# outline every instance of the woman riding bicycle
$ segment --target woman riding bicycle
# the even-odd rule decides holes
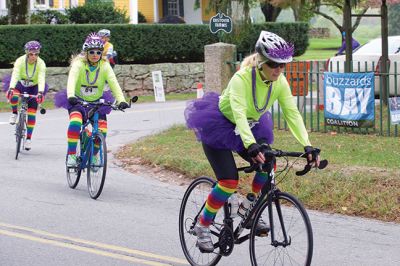
[[[236,191],[238,184],[238,174],[232,151],[236,152],[247,161],[255,163],[266,163],[261,147],[261,143],[272,144],[273,140],[273,123],[271,115],[268,111],[277,99],[283,111],[284,117],[293,135],[304,148],[308,156],[308,163],[319,164],[319,155],[312,147],[300,113],[297,108],[288,83],[283,73],[286,63],[291,62],[294,51],[294,46],[275,34],[267,31],[262,31],[255,45],[256,53],[245,58],[241,65],[241,69],[234,74],[221,96],[214,92],[206,93],[202,99],[192,101],[185,110],[185,115],[187,126],[195,131],[197,138],[202,144],[206,156],[218,180],[217,184],[209,194],[204,210],[194,229],[197,236],[197,245],[202,252],[212,252],[214,248],[209,227],[218,211],[229,197]],[[267,172],[257,172],[252,182],[252,192],[245,200],[243,206],[248,206],[250,199],[260,192],[267,179]],[[268,227],[260,218],[255,230],[261,233],[267,231]]]
[[[20,57],[15,61],[13,70],[10,81],[8,76],[3,80],[3,88],[7,93],[7,97],[11,105],[12,113],[9,119],[9,123],[13,125],[16,123],[18,112],[18,103],[20,94],[25,93],[32,95],[37,95],[36,99],[32,99],[28,101],[27,132],[25,146],[26,151],[31,149],[31,140],[36,121],[36,115],[38,104],[42,103],[44,99],[45,87],[47,92],[47,86],[45,83],[46,64],[39,56],[41,45],[38,41],[30,41],[25,44],[24,49],[26,54]]]
[[[82,123],[88,119],[87,114],[89,110],[80,105],[78,101],[95,102],[102,98],[106,100],[110,98],[104,90],[105,83],[107,82],[113,95],[117,100],[119,109],[125,109],[129,107],[128,103],[126,102],[121,88],[118,83],[117,79],[108,61],[102,58],[102,54],[104,46],[100,36],[95,33],[90,33],[87,37],[83,45],[81,53],[72,60],[71,67],[68,77],[67,90],[66,94],[59,94],[55,96],[56,106],[68,109],[70,122],[67,133],[68,139],[67,166],[72,167],[77,166],[77,161],[76,150],[79,139],[80,131]],[[106,137],[107,127],[107,123],[106,114],[111,113],[111,107],[102,107],[99,111],[99,129]]]

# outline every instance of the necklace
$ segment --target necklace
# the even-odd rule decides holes
[[[91,83],[89,75],[90,74],[88,70],[86,68],[86,80],[89,85],[94,85],[96,82],[98,78],[100,67],[98,67],[96,71],[96,74],[94,79]]]
[[[254,66],[252,69],[252,89],[253,103],[257,112],[260,113],[264,112],[267,107],[270,97],[272,89],[272,82],[271,82],[269,87],[267,99],[263,107],[259,108],[258,105],[256,97],[256,71]]]
[[[37,59],[35,62],[33,72],[31,76],[29,76],[28,67],[28,59],[26,56],[25,64],[26,70],[26,74],[27,80],[28,80],[32,79],[36,71]]]

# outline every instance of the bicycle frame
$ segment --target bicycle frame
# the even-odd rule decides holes
[[[96,110],[92,117],[93,118],[88,118],[86,122],[82,125],[81,130],[80,136],[81,144],[81,154],[80,156],[81,160],[80,167],[81,169],[88,168],[89,166],[90,159],[89,154],[92,155],[94,150],[94,136],[99,132],[98,125],[99,114]],[[88,136],[85,135],[86,131],[87,130],[89,125],[92,125],[92,130],[88,132],[91,134]],[[100,161],[103,162],[103,152],[101,148],[100,147],[99,153],[100,151]]]

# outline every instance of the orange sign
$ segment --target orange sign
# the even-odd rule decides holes
[[[286,65],[286,77],[288,82],[292,89],[292,95],[297,96],[303,96],[308,94],[309,71],[310,67],[310,62],[291,62]]]

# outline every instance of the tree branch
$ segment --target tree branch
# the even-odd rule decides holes
[[[318,9],[317,11],[316,9],[315,14],[317,14],[327,19],[333,23],[337,28],[341,28],[341,25],[340,25],[330,16],[326,14],[321,12]]]

